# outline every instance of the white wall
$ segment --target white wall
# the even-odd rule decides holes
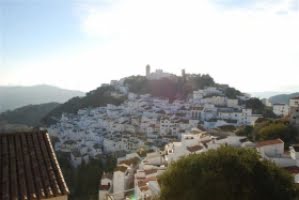
[[[112,195],[115,197],[115,200],[120,200],[124,198],[124,192],[123,192],[125,189],[125,174],[123,172],[119,171],[115,171],[113,175],[113,193],[116,195]]]
[[[267,154],[265,155],[270,156],[272,156],[283,155],[284,151],[284,143],[278,143],[280,144],[267,145],[259,147],[257,147],[257,151],[261,153],[261,155]]]

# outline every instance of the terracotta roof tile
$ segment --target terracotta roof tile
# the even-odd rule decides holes
[[[61,171],[48,135],[45,131],[35,131],[37,132],[23,133],[0,134],[0,172],[3,176],[0,177],[0,199],[6,200],[13,199],[47,199],[47,198],[63,196],[69,194],[69,192]]]
[[[256,143],[256,147],[260,147],[270,145],[278,144],[285,143],[280,139],[276,139],[272,140],[269,140],[263,141]]]
[[[196,152],[204,148],[200,145],[193,145],[195,146],[191,146],[187,147],[187,150],[190,152]]]
[[[297,166],[291,166],[287,167],[282,168],[288,171],[292,174],[298,174],[299,172],[299,167]]]
[[[150,169],[148,170],[144,170],[145,174],[147,175],[155,173],[159,170],[155,169]]]
[[[108,191],[109,190],[111,186],[109,185],[100,185],[100,188],[98,189],[103,190],[107,190]]]

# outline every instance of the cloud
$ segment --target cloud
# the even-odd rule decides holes
[[[298,66],[299,62],[296,55],[299,49],[299,22],[298,13],[294,12],[281,16],[275,14],[279,10],[289,9],[292,1],[251,1],[246,4],[255,5],[255,9],[233,9],[219,10],[210,1],[204,0],[199,1],[193,0],[180,1],[176,0],[154,0],[148,1],[131,0],[120,2],[104,11],[92,11],[82,22],[82,28],[89,36],[105,38],[110,41],[108,49],[114,49],[114,56],[125,62],[118,64],[129,67],[131,63],[150,63],[156,66],[178,72],[181,67],[194,72],[210,73],[221,82],[226,82],[246,90],[258,90],[261,83],[267,88],[271,89],[286,81],[296,81],[292,75],[281,77],[281,73],[275,70],[285,67],[292,71]],[[256,81],[249,84],[245,83],[244,77],[256,77],[255,80],[262,80],[267,73],[271,73],[273,77],[265,83]],[[237,76],[229,73],[239,74]]]
[[[77,47],[76,51],[64,52],[60,55],[32,61],[24,61],[15,65],[26,66],[25,70],[14,75],[16,80],[23,80],[24,84],[32,83],[32,79],[22,79],[23,76],[30,76],[30,71],[37,75],[48,74],[35,81],[48,83],[74,89],[80,89],[86,91],[94,88],[104,82],[135,74],[144,74],[144,66],[149,63],[154,68],[160,68],[173,73],[180,73],[180,69],[185,68],[187,72],[198,73],[210,73],[218,82],[227,83],[244,91],[274,90],[286,84],[297,84],[297,74],[299,63],[298,55],[299,49],[299,17],[298,12],[289,12],[290,1],[282,1],[270,3],[264,0],[254,1],[255,9],[219,9],[211,0],[128,0],[124,1],[111,2],[107,4],[83,4],[77,5],[81,31],[85,33],[88,43]],[[288,14],[282,15],[277,15],[277,11],[287,9]]]
[[[287,14],[291,12],[298,12],[299,8],[299,0],[241,0],[243,1],[237,0],[211,0],[211,3],[222,8],[227,9],[245,9],[257,11],[268,12],[272,12],[280,15],[283,14]]]

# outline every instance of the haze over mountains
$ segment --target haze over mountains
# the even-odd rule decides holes
[[[270,97],[282,94],[289,94],[289,92],[277,91],[266,91],[264,92],[251,92],[250,94],[254,97],[260,98],[261,99],[266,98],[270,98]]]
[[[12,110],[24,106],[38,104],[48,103],[52,102],[63,103],[72,98],[78,96],[83,96],[86,94],[79,91],[75,91],[63,89],[57,87],[46,85],[38,85],[34,86],[27,86],[29,87],[21,86],[0,86],[0,113],[8,110]]]
[[[289,104],[289,102],[290,98],[294,97],[299,96],[299,92],[274,92],[270,91],[268,92],[259,92],[251,93],[252,96],[255,97],[262,99],[265,98],[269,99],[269,101],[273,104]]]
[[[291,98],[299,96],[299,92],[296,93],[288,94],[282,94],[273,96],[269,98],[269,101],[273,104],[289,104],[290,97]]]

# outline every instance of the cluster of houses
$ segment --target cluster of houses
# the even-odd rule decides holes
[[[278,139],[270,140],[254,143],[249,141],[246,137],[236,136],[216,137],[198,129],[191,129],[193,130],[186,134],[182,134],[181,141],[168,143],[162,151],[157,151],[152,153],[148,153],[146,156],[141,158],[138,154],[134,153],[128,154],[124,157],[118,159],[118,163],[113,173],[108,174],[104,174],[100,182],[99,195],[99,200],[116,200],[131,199],[131,195],[136,199],[145,200],[152,199],[161,193],[158,181],[158,176],[162,174],[167,168],[173,162],[184,156],[192,154],[199,154],[207,151],[211,149],[216,149],[223,145],[227,145],[239,148],[252,148],[257,150],[263,159],[270,160],[291,173],[294,177],[294,182],[299,183],[299,146],[291,146],[289,152],[285,152],[283,140]]]
[[[189,131],[193,128],[200,127],[206,129],[211,129],[228,125],[236,126],[249,125],[253,125],[256,120],[259,116],[252,114],[252,110],[247,108],[239,103],[250,98],[248,95],[239,96],[235,99],[228,98],[219,88],[211,87],[196,91],[186,100],[176,100],[172,102],[167,99],[154,97],[149,94],[139,95],[129,92],[124,78],[118,81],[114,80],[109,85],[115,88],[110,95],[118,98],[127,97],[125,102],[118,106],[108,104],[107,106],[103,107],[81,109],[75,114],[64,113],[59,121],[48,128],[50,134],[57,137],[55,144],[55,149],[62,152],[69,153],[74,166],[80,165],[83,161],[88,162],[89,158],[100,156],[104,154],[119,152],[129,153],[134,152],[141,147],[156,150],[163,147],[166,144],[174,139],[180,138],[182,134]],[[146,68],[146,78],[151,79],[170,78],[174,75],[159,70],[151,73],[149,65]],[[183,69],[182,76],[186,73]]]
[[[172,102],[164,98],[153,97],[149,94],[138,95],[130,92],[123,79],[109,83],[116,89],[110,95],[116,98],[121,98],[125,96],[127,100],[119,106],[109,104],[103,107],[81,109],[75,114],[64,113],[59,121],[48,128],[49,135],[56,137],[54,150],[70,154],[73,166],[79,166],[83,161],[88,163],[89,159],[112,153],[126,156],[118,158],[117,166],[112,174],[103,174],[100,184],[99,199],[119,200],[128,198],[132,195],[137,199],[149,199],[159,194],[160,190],[157,177],[165,171],[170,164],[185,155],[201,153],[211,149],[216,149],[222,145],[229,145],[241,148],[256,148],[261,154],[264,159],[269,159],[293,173],[295,177],[295,181],[299,183],[299,168],[296,163],[299,158],[299,147],[291,147],[289,155],[284,153],[284,143],[280,139],[255,143],[248,141],[246,137],[229,136],[221,137],[211,136],[206,130],[227,126],[235,126],[254,125],[255,121],[262,116],[253,114],[251,109],[245,107],[243,103],[251,97],[245,94],[232,98],[227,97],[221,89],[216,87],[209,87],[196,91],[186,100],[176,100]],[[289,115],[291,123],[299,125],[299,98],[292,98],[289,106],[273,105],[274,112],[278,115]],[[151,80],[174,77],[174,75],[159,70],[151,73],[148,65],[146,71],[146,77]],[[141,149],[152,152],[143,157],[136,153]],[[185,75],[184,69],[181,76]]]
[[[243,106],[239,104],[239,100],[227,98],[221,91],[216,88],[210,87],[203,90],[194,91],[193,97],[185,101],[177,100],[171,102],[167,99],[154,97],[148,94],[140,95],[132,93],[127,93],[123,81],[114,81],[110,84],[115,87],[118,92],[112,92],[114,96],[120,96],[127,95],[127,100],[122,104],[118,106],[108,104],[107,106],[103,107],[81,109],[75,114],[64,113],[59,122],[49,127],[48,130],[51,135],[58,137],[55,146],[56,151],[66,152],[71,154],[72,162],[74,166],[80,165],[83,161],[88,162],[89,158],[115,152],[123,152],[127,153],[134,152],[141,147],[155,150],[160,148],[170,141],[181,137],[181,135],[195,127],[202,127],[206,130],[228,125],[238,126],[245,125],[253,125],[258,116],[253,115],[251,109],[247,109]],[[247,98],[243,95],[242,98]]]
[[[298,111],[299,103],[299,97],[294,97],[289,100],[289,104],[282,104],[276,103],[272,105],[272,104],[267,101],[263,102],[268,106],[272,106],[273,112],[276,115],[282,117],[287,117],[289,118],[291,123],[296,126],[299,126],[299,109]]]

